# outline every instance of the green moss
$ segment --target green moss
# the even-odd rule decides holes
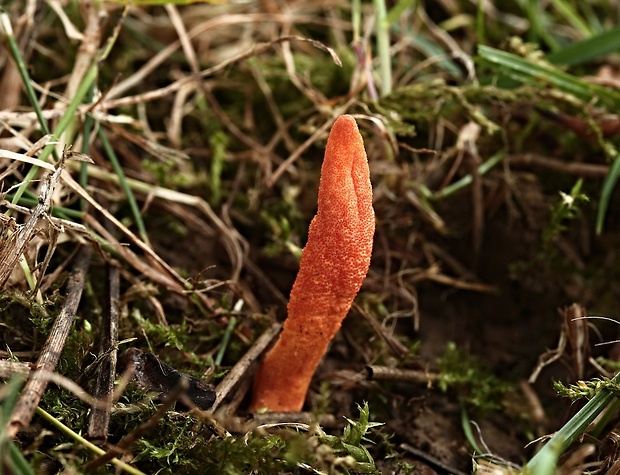
[[[502,399],[504,394],[511,389],[511,385],[494,376],[489,368],[488,369],[472,356],[466,354],[453,343],[449,343],[444,354],[440,360],[440,371],[438,379],[438,387],[443,391],[454,391],[461,403],[483,411],[498,410],[502,409]]]
[[[149,338],[152,346],[156,347],[161,345],[173,347],[181,351],[186,350],[188,338],[187,322],[183,319],[180,324],[164,325],[160,323],[154,323],[142,315],[138,308],[133,308],[132,317]]]

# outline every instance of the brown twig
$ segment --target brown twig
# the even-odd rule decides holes
[[[604,178],[609,172],[609,167],[606,165],[601,165],[586,163],[572,162],[568,162],[561,160],[534,154],[528,153],[529,154],[513,155],[507,158],[511,166],[523,166],[539,168],[548,170],[586,178]]]
[[[230,371],[227,375],[216,388],[216,400],[212,407],[213,411],[217,409],[227,396],[230,391],[236,386],[240,379],[246,375],[248,368],[252,365],[279,333],[282,325],[279,323],[275,323],[270,327],[257,339],[253,345],[244,355]]]
[[[26,384],[15,406],[7,430],[9,438],[14,438],[18,431],[26,427],[30,422],[49,381],[49,377],[43,372],[53,372],[57,365],[66,340],[72,327],[85,283],[87,271],[89,267],[92,250],[91,246],[83,246],[77,254],[74,266],[67,287],[66,299],[60,312],[56,319],[30,378]]]
[[[408,348],[398,340],[389,332],[374,318],[359,305],[355,302],[352,307],[356,311],[368,322],[373,329],[383,340],[397,358],[404,358],[409,352]]]
[[[425,371],[397,368],[375,365],[366,366],[367,380],[382,381],[409,382],[430,385],[438,379],[437,374],[429,373]]]
[[[107,439],[115,377],[116,371],[118,335],[118,325],[120,313],[120,272],[118,267],[108,262],[107,266],[106,295],[106,301],[103,309],[99,350],[100,363],[97,369],[94,396],[98,400],[105,403],[104,407],[93,408],[90,415],[88,431],[88,438],[99,441],[103,441]]]
[[[41,376],[47,378],[48,381],[57,385],[72,393],[75,397],[95,408],[101,407],[101,403],[85,391],[81,386],[71,379],[55,372],[51,372],[43,370],[38,370],[41,374]],[[30,363],[24,363],[12,360],[0,360],[0,378],[5,378],[22,377],[25,379],[31,375],[34,364]],[[11,352],[11,356],[21,356],[16,353]]]

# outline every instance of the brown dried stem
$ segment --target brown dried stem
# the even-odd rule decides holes
[[[37,361],[35,368],[25,386],[15,406],[7,430],[9,438],[14,438],[18,432],[28,426],[49,382],[48,375],[44,372],[52,372],[56,368],[66,341],[73,324],[84,286],[92,252],[92,247],[82,246],[76,257],[74,267],[68,283],[66,299],[60,312],[55,321],[45,345]]]

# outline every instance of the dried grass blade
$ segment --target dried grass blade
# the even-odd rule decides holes
[[[24,154],[8,151],[10,150],[0,150],[0,158],[4,158],[30,164],[53,172],[57,169],[53,164],[41,160],[37,158],[34,158]]]

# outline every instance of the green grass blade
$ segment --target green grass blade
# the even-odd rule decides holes
[[[100,456],[105,453],[105,451],[75,432],[63,423],[41,408],[37,406],[36,410],[37,414],[49,423],[66,435],[84,446],[92,452]],[[142,471],[114,457],[110,462],[124,471],[133,475],[146,475]]]
[[[124,192],[128,200],[133,217],[139,233],[142,239],[145,243],[149,242],[148,237],[141,213],[132,190],[126,179],[125,175],[116,154],[103,129],[101,127],[99,130],[98,136],[117,176],[118,176],[120,185]]]
[[[76,117],[76,113],[77,109],[90,89],[98,75],[98,69],[99,65],[109,54],[118,36],[121,22],[119,20],[118,26],[110,37],[91,66],[87,71],[74,96],[71,100],[66,109],[57,126],[52,133],[55,137],[60,137]],[[28,95],[28,98],[33,108],[41,112],[36,114],[44,131],[49,131],[46,121],[44,119],[35,94],[32,88],[29,75],[24,68],[22,80],[26,88],[31,87],[33,95]],[[25,190],[38,171],[38,167],[33,167],[29,171],[24,180],[22,185],[15,192],[13,204],[19,201]],[[58,159],[55,153],[55,145],[51,144],[43,149],[38,158],[45,161],[53,152],[57,161]],[[10,21],[6,12],[0,15],[0,22],[5,30],[12,33]],[[22,63],[24,62],[15,42],[16,49],[10,51],[18,56],[14,60]],[[127,9],[122,13],[126,15]],[[9,210],[6,214],[11,214]]]
[[[3,399],[0,408],[0,448],[0,473],[3,473],[3,467],[9,470],[7,473],[18,475],[34,475],[33,471],[13,441],[8,438],[6,430],[14,405],[19,395],[24,382],[23,378],[19,376],[15,376],[3,385]]]
[[[10,441],[7,445],[9,450],[8,456],[6,461],[9,466],[11,473],[15,475],[35,475],[33,470],[17,447],[14,442]]]
[[[544,452],[538,459],[535,465],[528,470],[524,471],[525,474],[530,475],[555,475],[557,467],[557,462],[560,455],[561,455],[557,447],[553,447],[549,450]]]
[[[586,2],[580,2],[579,6],[581,10],[583,16],[585,17],[593,32],[600,32],[604,30],[603,22],[607,22],[608,20],[609,10],[603,13],[594,10],[593,6]],[[614,25],[618,23],[617,21],[613,21]]]
[[[409,40],[413,46],[421,51],[427,57],[436,59],[439,66],[455,77],[462,77],[463,73],[457,64],[450,58],[450,54],[443,49],[435,42],[426,37],[423,32],[418,32],[413,36]]]
[[[414,10],[417,4],[417,0],[398,0],[396,4],[389,10],[386,16],[386,21],[388,25],[392,25],[398,21],[403,13],[407,8],[412,7]]]
[[[41,128],[44,134],[51,134],[47,122],[44,117],[42,110],[37,100],[37,96],[32,85],[29,73],[22,56],[16,41],[8,14],[3,11],[0,15],[0,22],[6,35],[9,50],[19,72],[26,95],[31,103],[33,107]]]
[[[463,430],[466,439],[472,448],[475,455],[480,455],[484,453],[480,448],[475,437],[471,428],[472,423],[467,411],[464,406],[461,409],[461,426]]]
[[[589,103],[596,96],[605,101],[614,109],[620,107],[620,93],[595,84],[588,83],[577,77],[559,70],[551,66],[538,63],[516,55],[483,45],[479,45],[478,52],[480,59],[500,73],[522,82],[536,85],[553,86],[566,93],[571,94]]]
[[[89,69],[85,75],[83,80],[78,88],[74,97],[68,105],[66,110],[57,125],[52,134],[57,137],[61,136],[76,117],[76,111],[83,101],[95,80],[98,74],[97,64],[95,62]],[[54,145],[48,145],[41,153],[39,157],[42,160],[46,160],[55,147]]]
[[[3,12],[0,15],[0,23],[5,33],[11,56],[15,63],[20,76],[25,93],[36,114],[41,129],[44,134],[50,134],[49,128],[42,111],[32,84],[31,79],[15,38],[10,20],[7,13]],[[21,185],[16,192],[17,197],[13,204],[19,199],[37,172],[39,167],[32,167]],[[54,146],[49,146],[48,157],[50,152],[55,151]],[[9,209],[6,214],[9,215],[13,212]],[[54,157],[58,160],[57,156]]]
[[[20,393],[20,391],[24,383],[24,378],[19,376],[14,376],[7,382],[3,384],[3,397],[2,404],[0,407],[0,427],[4,428],[5,424],[8,422],[14,406]],[[4,442],[4,430],[0,430],[0,443]]]
[[[360,41],[361,35],[361,0],[353,0],[351,8],[352,23],[353,33],[353,42],[354,44]]]
[[[525,467],[531,471],[527,473],[545,473],[537,471],[547,464],[549,460],[560,455],[574,442],[581,436],[590,424],[613,400],[615,396],[609,389],[602,389],[589,401],[584,406],[577,414],[571,418],[527,464]],[[611,381],[617,384],[620,383],[620,373],[617,373]]]
[[[552,50],[556,50],[559,46],[554,37],[550,34],[548,17],[547,13],[541,8],[541,2],[538,0],[526,0],[525,7],[526,13],[531,26],[528,38],[528,41],[535,42],[540,42],[541,40]]]
[[[234,328],[236,323],[236,318],[232,317],[229,321],[222,339],[220,347],[215,359],[214,362],[217,366],[220,366]]]
[[[52,134],[57,137],[61,136],[73,120],[75,120],[75,114],[78,108],[95,79],[97,75],[97,67],[94,63],[86,74],[82,83],[76,92],[75,96],[69,104],[66,110]],[[38,170],[38,167],[32,167],[29,171],[25,178],[23,184],[15,191],[13,205],[19,200],[32,179],[34,178]],[[50,154],[55,153],[56,144],[48,144],[41,152],[38,158],[42,160],[47,160]],[[38,104],[35,97],[33,104]]]
[[[554,64],[561,64],[571,66],[580,65],[607,55],[617,52],[620,48],[620,27],[616,27],[581,41],[572,44],[562,49],[547,56],[547,60]]]
[[[72,220],[71,218],[77,219],[81,219],[83,215],[82,211],[79,211],[74,209],[58,206],[51,206],[48,213],[52,216],[70,221]],[[35,207],[38,203],[38,199],[35,197],[26,197],[22,196],[16,204],[23,206],[30,207]],[[13,202],[14,195],[7,195],[6,199]]]
[[[379,66],[381,81],[381,95],[385,96],[390,94],[392,90],[392,75],[390,47],[390,41],[389,30],[390,26],[386,18],[386,7],[385,0],[374,0],[376,16],[376,37],[377,49],[379,60]]]
[[[478,0],[476,8],[477,9],[476,20],[476,28],[477,44],[486,44],[485,21],[484,0]]]
[[[436,193],[430,195],[429,198],[433,200],[438,200],[446,198],[467,187],[473,182],[473,175],[468,174],[457,181],[446,187]],[[500,151],[490,158],[482,163],[478,168],[479,175],[482,176],[486,174],[504,159],[505,153],[504,151]]]
[[[596,233],[599,234],[602,232],[606,213],[608,208],[612,193],[616,184],[620,170],[620,154],[617,155],[609,169],[609,171],[605,178],[601,192],[601,197],[597,212],[596,227]]]
[[[570,4],[564,0],[552,0],[552,3],[555,9],[559,14],[561,16],[565,18],[567,22],[571,24],[576,30],[580,32],[583,36],[588,37],[592,35],[592,31],[588,24],[584,21]]]

